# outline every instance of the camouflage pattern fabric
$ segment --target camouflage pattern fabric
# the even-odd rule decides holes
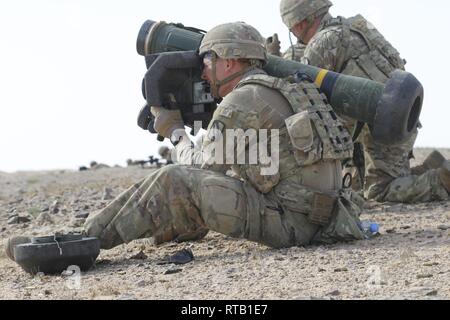
[[[305,49],[306,49],[306,45],[303,44],[298,42],[298,43],[286,50],[282,56],[284,59],[296,61],[300,62],[302,57],[303,57]]]
[[[255,28],[243,22],[237,22],[233,23],[228,23],[217,26],[209,31],[208,32],[203,39],[199,49],[199,54],[202,55],[210,51],[214,51],[217,56],[224,59],[234,59],[239,58],[243,59],[267,61],[267,52],[265,46],[265,40]]]
[[[304,212],[311,208],[311,192],[304,193],[291,191],[282,195],[286,209],[281,215],[282,208],[274,195],[263,195],[244,182],[212,171],[177,165],[172,165],[160,169],[122,194],[103,210],[88,219],[85,224],[85,231],[90,236],[98,237],[101,241],[101,249],[110,249],[123,243],[127,243],[136,239],[154,237],[156,244],[172,241],[190,241],[202,239],[211,230],[233,237],[244,238],[276,248],[313,244],[328,244],[340,241],[349,241],[364,238],[358,226],[359,207],[344,197],[339,200],[334,219],[330,225],[322,229],[309,223]],[[294,183],[289,187],[296,187]]]
[[[291,151],[292,145],[286,132],[284,120],[293,114],[293,108],[279,91],[259,85],[249,84],[237,88],[226,96],[215,112],[203,142],[202,151],[212,146],[217,146],[217,131],[228,129],[280,129],[280,145],[279,169],[271,175],[261,175],[262,163],[252,164],[247,161],[243,164],[224,164],[211,162],[209,158],[192,148],[190,142],[182,140],[176,147],[177,155],[180,165],[171,165],[158,170],[123,193],[107,207],[86,221],[85,228],[88,235],[101,238],[102,248],[106,249],[140,238],[154,237],[156,243],[202,239],[209,229],[235,238],[245,238],[275,248],[365,239],[360,227],[359,215],[361,211],[346,192],[341,191],[341,163],[337,160],[320,161],[308,166],[300,166]],[[327,224],[319,225],[312,222],[311,215],[326,208],[331,217]],[[334,205],[327,207],[316,199],[335,199]],[[265,74],[261,69],[247,73],[242,81],[256,73]],[[243,152],[237,146],[232,150],[226,150],[226,154]],[[225,176],[231,168],[239,179]],[[248,141],[245,153],[251,146]]]
[[[407,203],[426,202],[436,200],[447,200],[449,196],[437,177],[437,173],[433,170],[418,176],[411,175],[409,163],[409,158],[418,134],[413,135],[409,140],[402,144],[387,147],[374,142],[366,125],[357,140],[364,145],[364,151],[366,166],[365,171],[364,194],[367,199],[374,199],[381,202],[388,201]],[[334,24],[326,28],[330,15],[324,19],[318,32],[308,44],[301,62],[341,73],[385,82],[388,78],[378,71],[380,62],[367,61],[367,57],[374,54],[359,33]],[[346,124],[351,132],[355,125],[355,121],[347,121]],[[357,59],[362,56],[365,59]]]
[[[327,12],[332,5],[331,1],[327,0],[313,0],[315,1],[307,0],[281,0],[280,5],[280,14],[283,22],[287,27],[290,30],[298,23],[304,20],[309,17],[317,17]]]

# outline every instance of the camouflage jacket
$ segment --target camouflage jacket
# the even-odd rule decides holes
[[[282,56],[284,59],[296,61],[300,62],[302,57],[303,57],[305,49],[306,49],[306,45],[303,44],[299,42],[296,43],[296,44],[292,46],[288,49],[285,52]]]
[[[405,61],[400,56],[396,49],[376,30],[374,26],[360,15],[347,19],[340,17],[336,18],[326,15],[323,20],[316,35],[312,38],[308,44],[301,62],[307,64],[345,74],[366,78],[384,83],[388,80],[390,73],[396,69],[404,69]]]
[[[312,186],[317,190],[339,190],[341,185],[340,172],[340,160],[350,156],[352,150],[351,137],[343,128],[329,104],[324,103],[325,98],[314,85],[309,83],[289,85],[286,81],[268,76],[261,70],[254,70],[245,75],[233,91],[225,97],[215,112],[202,145],[202,152],[196,152],[186,144],[180,143],[177,148],[179,162],[214,171],[225,173],[230,169],[262,193],[267,193],[283,181],[295,180],[298,185]],[[261,147],[266,146],[266,151],[261,154]],[[319,178],[313,174],[326,174]],[[228,145],[231,139],[235,142]]]

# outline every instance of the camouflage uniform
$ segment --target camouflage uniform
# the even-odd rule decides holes
[[[349,19],[334,18],[326,12],[323,18],[318,31],[308,44],[301,62],[337,72],[369,79],[384,83],[389,79],[389,74],[396,69],[404,69],[405,61],[400,58],[399,54],[369,22],[359,15]],[[424,202],[448,199],[448,193],[440,182],[436,168],[418,176],[412,176],[409,162],[417,135],[417,131],[407,142],[392,146],[387,146],[374,142],[366,124],[362,130],[357,141],[364,145],[365,174],[364,181],[364,197],[382,202],[386,201],[407,203]],[[292,14],[297,10],[304,15],[326,7],[328,0],[315,2],[307,0],[283,0],[281,12],[287,25],[292,25],[298,21]],[[345,118],[347,127],[353,132],[357,123]],[[292,9],[293,4],[297,5],[296,9]],[[292,8],[286,11],[286,6]],[[315,8],[317,2],[320,7]]]
[[[306,49],[306,45],[303,44],[299,42],[296,43],[296,44],[292,46],[288,49],[285,52],[282,56],[285,59],[292,60],[300,62],[302,57],[303,57],[305,49]]]
[[[181,241],[200,239],[210,230],[233,237],[244,238],[276,248],[359,239],[365,238],[359,226],[359,209],[341,189],[341,161],[351,155],[352,145],[348,131],[344,129],[324,97],[312,83],[291,84],[280,79],[269,77],[260,68],[253,68],[244,74],[235,89],[225,97],[215,112],[202,145],[202,150],[216,150],[206,155],[193,149],[190,142],[182,140],[176,147],[178,162],[192,165],[173,165],[160,169],[122,194],[101,212],[87,220],[85,228],[89,235],[99,237],[103,248],[111,248],[119,244],[143,237],[154,237],[157,243],[176,240]],[[236,144],[232,150],[226,148],[226,129],[265,129],[270,130],[279,129],[279,170],[270,175],[263,175],[261,170],[265,167],[259,156],[257,164],[250,164],[248,153],[254,142],[247,142],[243,150]],[[247,153],[245,163],[231,165],[210,161],[221,149],[228,154]],[[231,168],[240,179],[232,178],[224,175]],[[205,37],[203,44],[207,43],[211,31]],[[209,50],[203,46],[199,53]],[[233,25],[222,25],[230,29]],[[267,143],[271,145],[270,134]],[[220,131],[224,134],[217,138]]]

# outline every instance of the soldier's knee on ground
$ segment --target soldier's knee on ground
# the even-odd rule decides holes
[[[104,226],[101,226],[97,221],[96,216],[92,217],[88,217],[88,218],[84,224],[83,228],[85,233],[90,237],[96,237],[98,238],[101,234],[104,228]]]
[[[101,249],[111,249],[123,243],[124,242],[111,223],[107,226],[100,225],[95,219],[91,220],[86,222],[84,226],[84,231],[87,236],[92,237],[98,238],[100,241],[100,245]]]

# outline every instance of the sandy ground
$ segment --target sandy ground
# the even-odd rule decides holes
[[[274,250],[243,240],[236,240],[211,232],[203,241],[183,244],[170,243],[159,247],[153,246],[150,240],[140,240],[101,253],[94,268],[78,277],[30,275],[0,252],[0,298],[5,299],[375,299],[450,299],[450,201],[445,202],[413,205],[368,203],[367,211],[361,219],[379,222],[382,235],[372,240],[322,247],[294,248],[282,250]],[[55,232],[80,229],[87,215],[101,209],[114,197],[134,182],[150,173],[150,169],[132,168],[126,169],[116,168],[84,172],[68,171],[0,173],[0,241],[12,235],[48,235]],[[157,260],[190,246],[195,256],[195,261],[183,266],[158,265]],[[431,150],[419,149],[416,153],[416,163],[421,161]],[[450,150],[440,150],[450,159]],[[132,258],[142,251],[140,259]]]

